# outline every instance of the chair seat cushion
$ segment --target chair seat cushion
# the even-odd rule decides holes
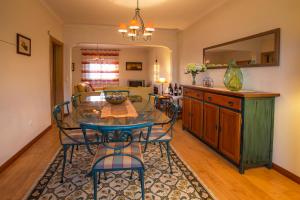
[[[171,140],[171,136],[168,133],[166,134],[165,135],[166,131],[163,127],[159,126],[161,125],[157,125],[152,127],[150,136],[148,141],[167,141]],[[141,136],[141,141],[145,141],[146,135],[147,137],[147,132],[148,132],[147,128],[144,128],[143,130],[142,128],[143,134],[142,138]],[[140,134],[140,132],[136,132],[134,135],[136,141],[137,136],[138,138]]]
[[[85,141],[82,130],[80,129],[77,129],[73,130],[67,130],[66,132],[70,138],[63,134],[62,135],[62,144],[84,144],[85,142]],[[90,143],[91,142],[96,142],[97,140],[97,136],[95,135],[100,134],[93,131],[91,130],[87,130],[86,135]],[[74,141],[75,139],[77,141]],[[73,138],[74,140],[72,140]]]
[[[140,162],[136,160],[136,159],[129,156],[113,155],[105,158],[95,165],[94,169],[102,170],[105,169],[107,170],[112,169],[128,169],[141,168],[143,167]],[[140,143],[134,142],[127,147],[120,150],[119,151],[120,153],[125,154],[133,155],[139,159],[143,162],[143,158]],[[105,147],[102,143],[98,147],[98,148],[93,161],[92,166],[96,163],[98,159],[103,158],[101,157],[115,153],[116,153],[116,150]],[[114,147],[121,145],[124,145],[124,143],[120,142],[116,143],[109,143],[109,146]]]

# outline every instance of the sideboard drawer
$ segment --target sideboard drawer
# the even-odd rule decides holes
[[[183,93],[184,96],[192,97],[200,100],[203,100],[203,92],[200,91],[187,88],[184,88]]]
[[[238,110],[241,110],[242,104],[242,103],[241,99],[232,97],[225,96],[211,93],[205,93],[204,95],[204,99],[207,103],[208,102],[220,105],[226,107]]]

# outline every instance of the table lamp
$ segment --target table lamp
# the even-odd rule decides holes
[[[163,84],[166,83],[166,78],[162,77],[160,77],[158,81],[160,84],[161,82],[162,90],[162,95],[164,95],[163,88]]]

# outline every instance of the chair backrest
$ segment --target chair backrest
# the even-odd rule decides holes
[[[77,108],[81,102],[80,97],[81,99],[81,94],[78,94],[74,95],[71,97],[72,105],[74,108]]]
[[[130,95],[130,91],[128,90],[104,90],[104,94],[105,96],[115,93],[121,93],[122,95],[126,95],[128,97]]]
[[[57,126],[59,130],[59,138],[62,145],[62,139],[63,135],[68,138],[69,138],[69,140],[74,142],[75,143],[83,143],[81,142],[69,135],[69,131],[76,129],[81,129],[77,127],[70,127],[69,124],[64,122],[64,107],[68,108],[67,109],[67,113],[68,115],[70,114],[69,110],[69,106],[70,102],[68,101],[64,102],[55,106],[52,113],[55,120]]]
[[[149,93],[148,96],[148,103],[150,103],[154,106],[157,107],[158,101],[158,95],[157,95],[153,93]]]
[[[105,158],[112,156],[124,156],[124,157],[128,156],[133,158],[137,161],[143,166],[143,162],[138,158],[134,156],[129,153],[122,153],[122,149],[126,148],[134,142],[136,142],[133,137],[134,131],[139,131],[144,128],[147,128],[148,130],[147,136],[146,143],[147,144],[151,131],[153,124],[152,122],[147,122],[145,123],[137,124],[133,125],[113,126],[106,126],[90,124],[85,123],[81,123],[80,126],[83,132],[87,146],[89,146],[89,141],[86,135],[87,130],[93,130],[99,133],[99,137],[101,138],[101,144],[106,148],[114,150],[111,154],[105,156],[98,159],[94,165],[94,167],[98,163]]]
[[[102,143],[119,142],[127,142],[132,143],[133,141],[133,135],[134,131],[139,130],[144,128],[148,128],[149,134],[151,131],[151,127],[152,129],[153,123],[151,122],[144,122],[146,123],[142,123],[130,125],[121,125],[117,126],[109,125],[100,125],[85,123],[81,123],[80,126],[84,134],[88,130],[93,130],[97,132],[101,135],[102,139]]]
[[[59,104],[55,106],[54,107],[53,111],[52,113],[55,121],[58,127],[61,127],[63,121],[64,113],[64,107],[66,107],[68,116],[70,114],[69,107],[70,102],[68,101],[65,102],[60,104]]]
[[[173,127],[177,120],[178,114],[179,109],[177,104],[176,103],[167,101],[168,102],[164,102],[166,103],[166,108],[165,113],[170,119],[166,124],[170,125],[169,126],[166,132],[166,133],[170,132],[172,138],[173,136]]]

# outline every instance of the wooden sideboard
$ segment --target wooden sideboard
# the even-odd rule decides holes
[[[183,85],[183,113],[182,111],[183,128],[194,134],[195,136],[218,152],[239,167],[240,173],[244,173],[244,170],[253,167],[263,166],[272,167],[273,128],[274,124],[274,115],[275,97],[280,96],[279,94],[244,90],[245,91],[233,92],[223,88],[210,88],[198,86]]]

